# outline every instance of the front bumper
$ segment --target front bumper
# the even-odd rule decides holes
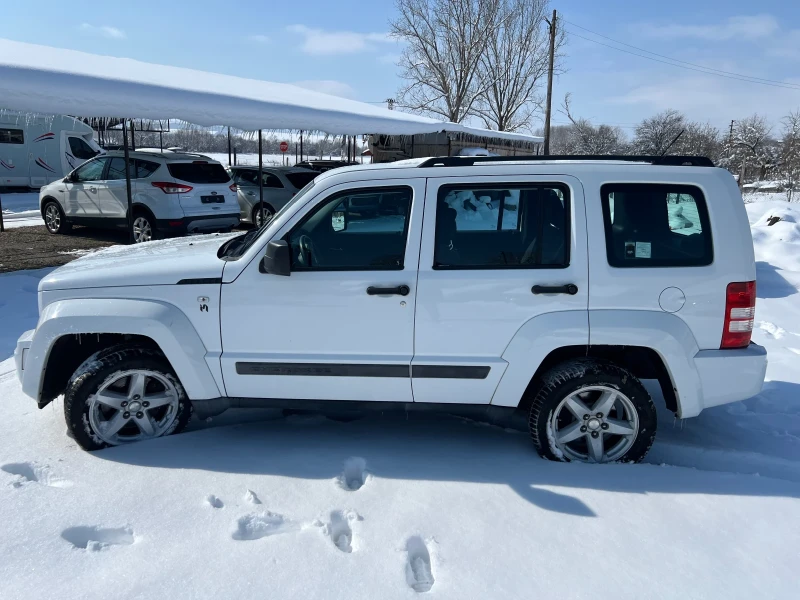
[[[179,235],[187,233],[208,232],[213,232],[231,229],[239,225],[240,221],[240,213],[227,213],[225,214],[220,214],[189,216],[179,219],[160,219],[156,221],[156,226],[159,231],[169,235]]]
[[[702,406],[706,408],[743,400],[755,396],[761,391],[767,369],[767,352],[765,348],[752,342],[747,348],[731,350],[702,350],[693,357],[700,380],[703,401]]]
[[[26,360],[27,361],[35,330],[28,330],[18,339],[14,354],[15,363],[18,380],[22,383]]]

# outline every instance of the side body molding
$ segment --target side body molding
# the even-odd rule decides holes
[[[39,400],[44,371],[50,351],[58,338],[68,334],[96,334],[104,333],[142,335],[150,338],[158,344],[175,370],[191,400],[215,398],[224,395],[218,387],[206,362],[206,348],[190,321],[180,310],[171,304],[150,300],[112,299],[69,299],[50,303],[43,310],[27,356],[22,385],[24,394]]]

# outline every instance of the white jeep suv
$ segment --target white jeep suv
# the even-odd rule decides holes
[[[358,408],[413,410],[437,405],[442,411],[500,416],[521,411],[527,416],[534,445],[543,456],[556,460],[598,462],[642,460],[653,442],[657,423],[655,403],[640,379],[657,380],[662,392],[657,399],[680,418],[697,416],[704,408],[745,399],[760,392],[766,368],[766,351],[750,341],[756,303],[754,254],[745,210],[733,176],[702,158],[535,159],[468,157],[415,160],[334,170],[316,177],[263,227],[237,237],[161,241],[137,247],[113,248],[79,259],[50,273],[39,285],[39,326],[20,337],[15,355],[23,390],[42,408],[63,392],[67,426],[81,447],[91,450],[180,431],[194,412],[204,419],[231,407],[276,407],[339,411]],[[348,207],[377,194],[395,208],[368,215],[350,212]]]
[[[229,230],[240,223],[236,187],[221,164],[203,155],[182,153],[139,152],[130,152],[134,241],[141,242],[177,234]],[[101,227],[126,227],[128,223],[128,201],[123,152],[114,151],[95,158],[78,167],[65,178],[40,189],[40,210],[48,231],[53,234],[64,233],[74,224]]]

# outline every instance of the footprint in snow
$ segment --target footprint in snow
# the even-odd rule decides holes
[[[786,330],[779,326],[773,323],[765,321],[761,321],[758,327],[768,335],[774,339],[781,339],[786,334]]]
[[[363,520],[363,518],[353,511],[333,511],[330,516],[330,521],[325,527],[325,532],[330,538],[336,548],[345,553],[351,553],[353,550],[353,533],[351,523]]]
[[[255,513],[243,516],[237,522],[237,527],[232,536],[233,540],[244,541],[255,540],[270,536],[291,532],[299,529],[299,526],[286,518],[282,515],[268,511],[260,513]]]
[[[209,495],[205,500],[206,504],[215,509],[220,509],[224,507],[224,502],[219,498],[214,495]]]
[[[83,549],[94,552],[104,550],[112,546],[125,545],[129,545],[134,543],[134,533],[132,529],[128,527],[118,528],[103,528],[96,526],[78,526],[66,529],[62,532],[61,537],[78,549]]]
[[[360,457],[351,457],[345,461],[343,471],[338,478],[339,485],[344,489],[348,491],[356,491],[362,488],[369,477],[369,473],[366,470],[366,460]]]
[[[71,486],[73,482],[59,478],[53,475],[49,467],[27,462],[21,463],[11,463],[3,465],[0,469],[5,472],[15,476],[14,480],[11,483],[12,486],[18,488],[29,483],[36,483],[50,487],[62,488]]]
[[[406,549],[408,555],[406,567],[406,577],[408,585],[417,592],[421,593],[430,591],[434,584],[435,580],[433,575],[431,559],[430,553],[427,545],[420,536],[413,536],[407,540]]]
[[[251,504],[256,505],[262,504],[261,500],[258,497],[254,491],[248,489],[244,497],[245,501]]]

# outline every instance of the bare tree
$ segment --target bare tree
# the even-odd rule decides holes
[[[461,122],[471,111],[486,87],[479,64],[486,51],[487,45],[497,34],[501,0],[395,0],[399,17],[390,24],[391,34],[407,44],[400,58],[401,76],[407,82],[399,91],[398,105],[411,111],[439,116],[453,122]]]
[[[758,169],[758,179],[763,180],[766,176],[768,169],[777,162],[777,150],[775,141],[770,136],[772,128],[764,117],[754,114],[746,118],[736,121],[732,136],[726,144],[725,158],[726,166],[732,171],[741,173],[742,182],[747,179],[747,171],[752,165]]]
[[[786,180],[786,192],[788,201],[792,202],[798,187],[800,187],[800,109],[789,113],[783,120],[783,138],[781,142],[781,170],[782,174]]]
[[[572,123],[567,128],[564,154],[574,154],[597,155],[620,154],[626,151],[625,135],[620,128],[602,124],[595,127],[588,119],[573,117],[570,102],[571,94],[566,93],[561,111]]]
[[[636,127],[633,145],[635,151],[641,154],[658,156],[667,151],[671,144],[679,134],[686,129],[686,121],[685,116],[673,109],[669,109],[643,121]]]
[[[490,40],[479,65],[482,81],[486,82],[485,90],[474,105],[474,113],[482,119],[487,128],[503,131],[513,131],[529,127],[534,112],[541,103],[539,90],[547,74],[549,50],[549,35],[545,19],[550,9],[549,0],[501,0],[498,15],[499,26],[496,34]],[[557,65],[565,38],[563,27],[556,38],[556,53]]]

